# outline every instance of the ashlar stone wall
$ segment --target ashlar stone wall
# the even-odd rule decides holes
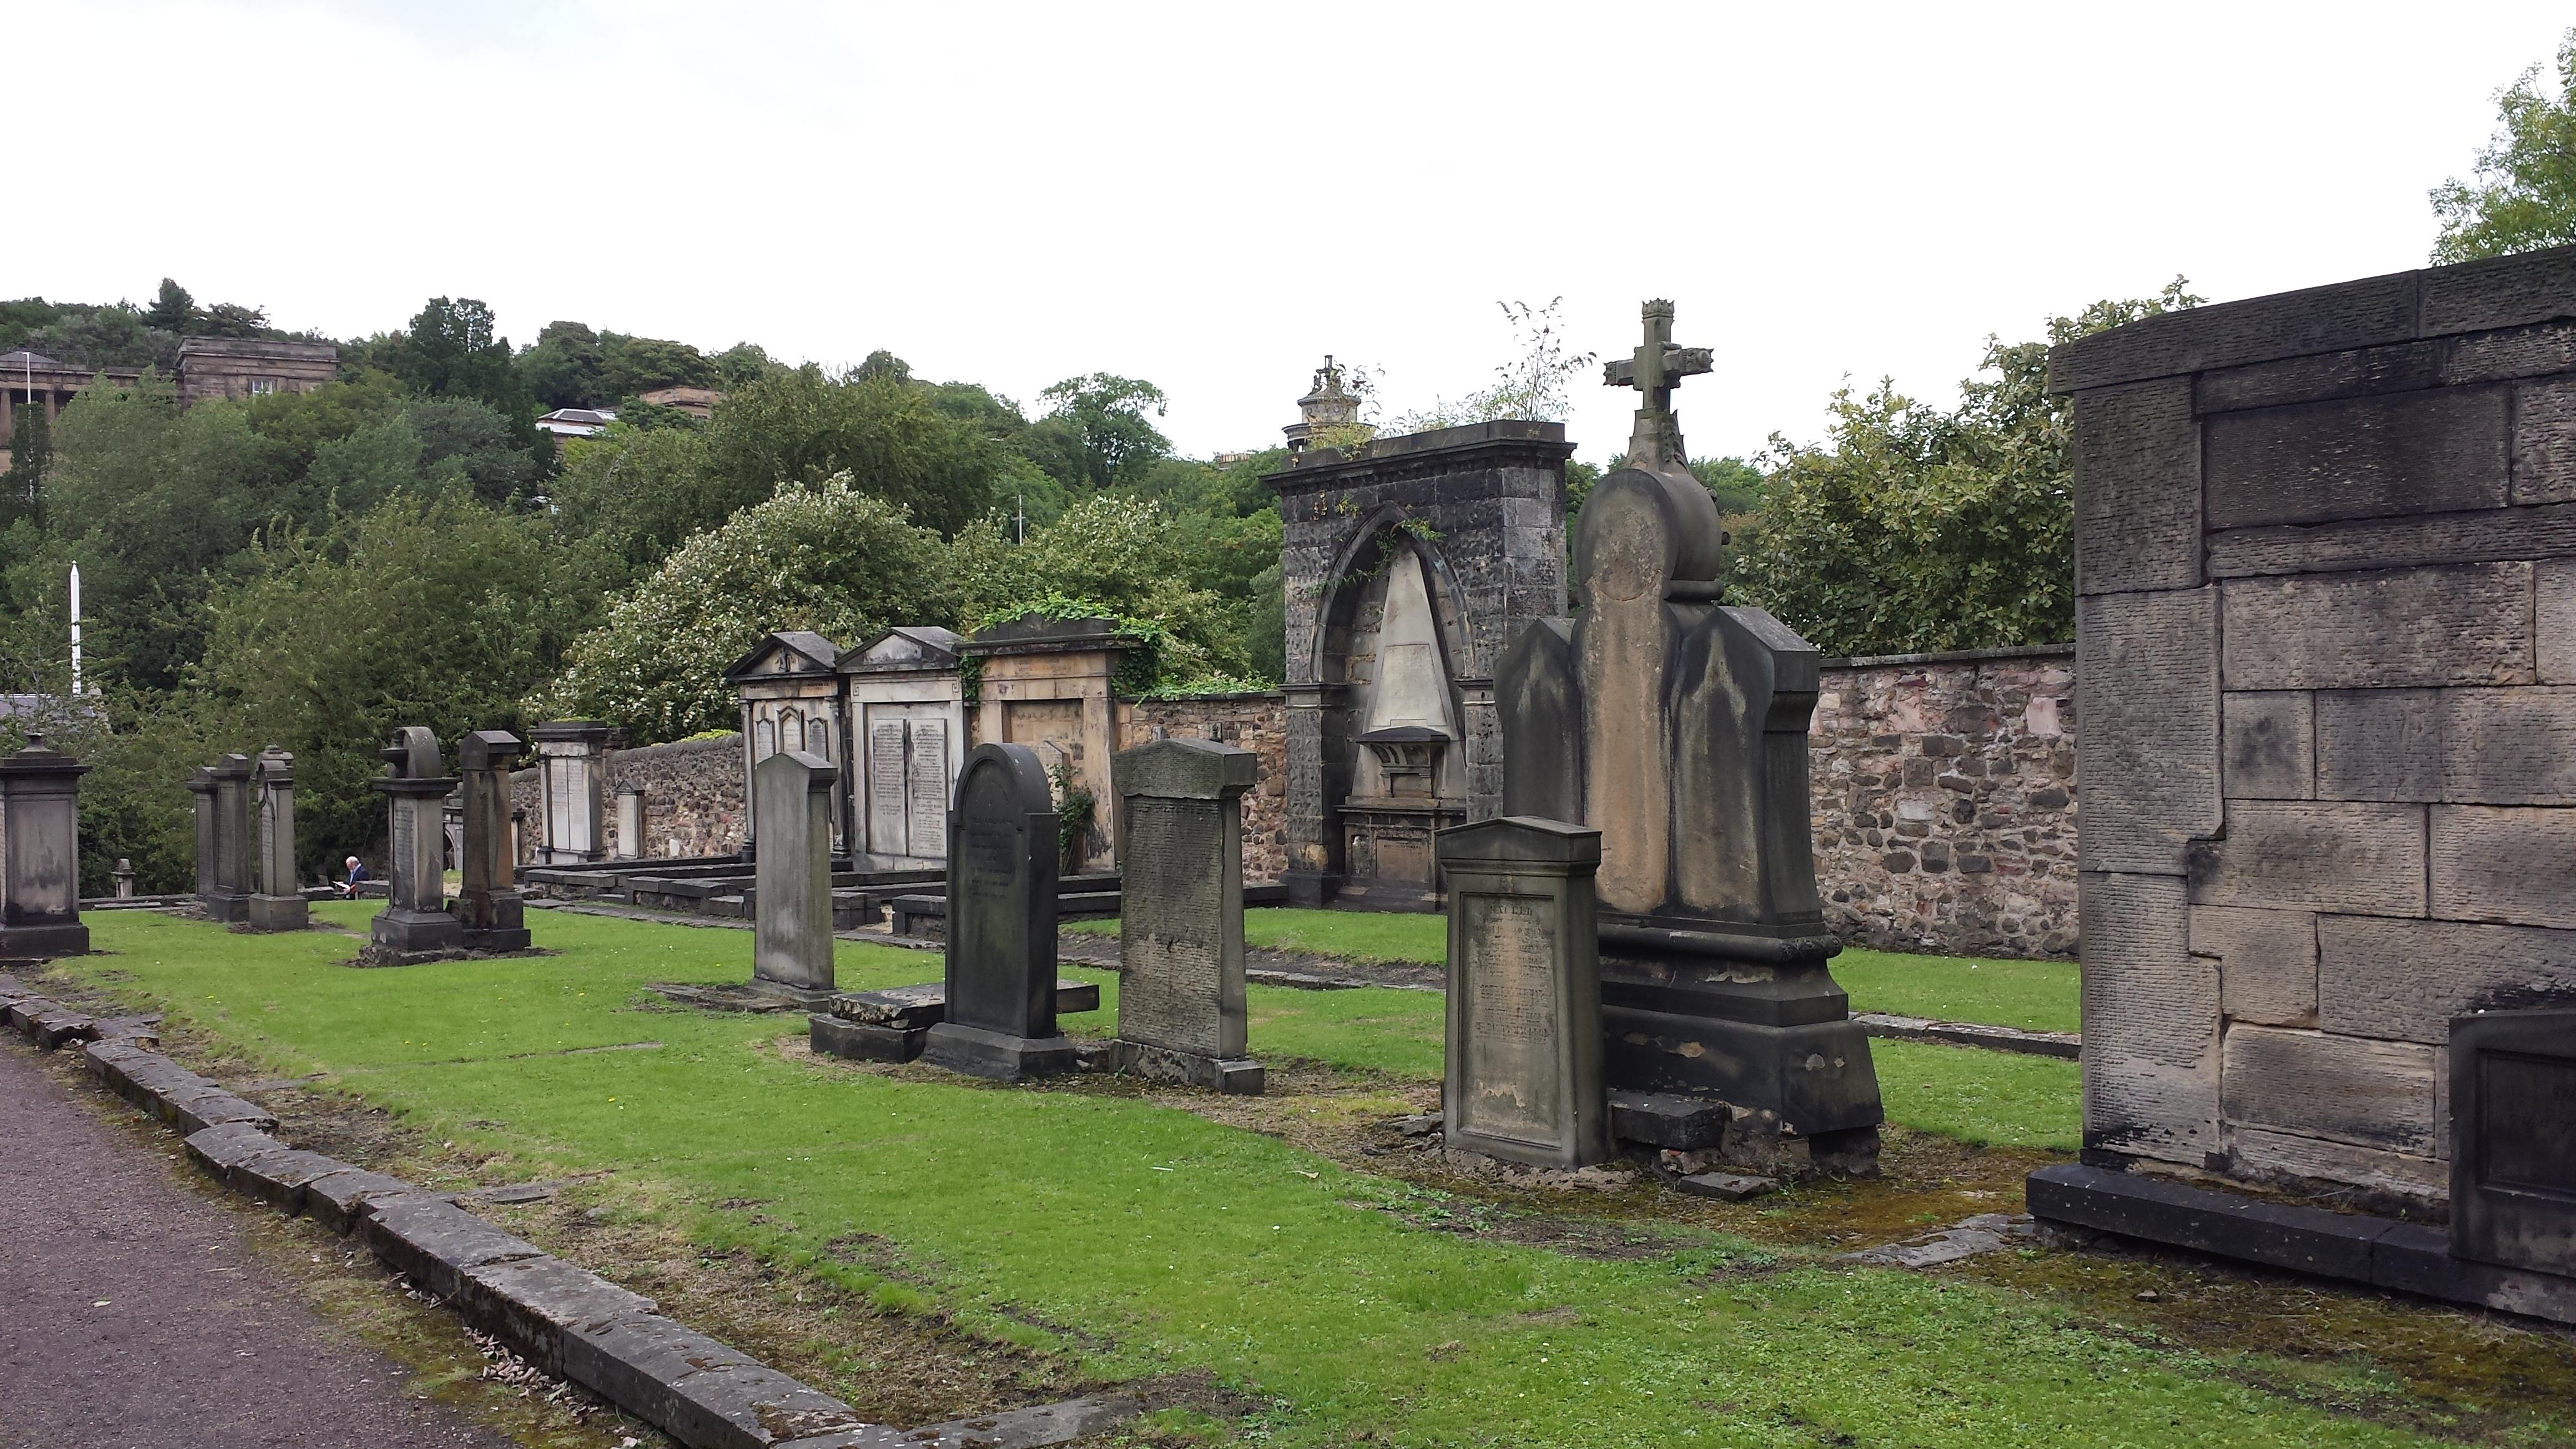
[[[2051,389],[2073,396],[2085,808],[2081,846],[2086,1140],[2089,1152],[2435,1200],[2448,1193],[2448,1019],[2479,1009],[2576,1003],[2576,323],[2576,248],[2351,282],[2149,319],[2053,351]]]

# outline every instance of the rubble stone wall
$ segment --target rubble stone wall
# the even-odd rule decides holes
[[[1197,738],[1229,743],[1254,752],[1259,759],[1256,784],[1242,796],[1243,881],[1247,884],[1274,884],[1286,869],[1286,712],[1282,693],[1269,692],[1126,701],[1119,704],[1121,748],[1131,748],[1157,738]]]

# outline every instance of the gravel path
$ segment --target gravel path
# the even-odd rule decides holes
[[[0,1330],[0,1447],[98,1446],[102,1449],[294,1445],[301,1449],[506,1449],[509,1442],[405,1391],[400,1366],[334,1335],[293,1289],[264,1272],[232,1214],[172,1180],[193,1168],[147,1149],[87,1111],[14,1039],[0,1046]]]

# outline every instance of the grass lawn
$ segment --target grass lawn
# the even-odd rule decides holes
[[[2258,1386],[2227,1365],[2149,1336],[2093,1330],[2035,1297],[1958,1278],[1816,1265],[1680,1226],[1672,1250],[1611,1262],[1415,1226],[1389,1210],[1419,1191],[1170,1106],[1098,1091],[1016,1089],[823,1063],[777,1046],[794,1019],[660,1009],[646,982],[746,980],[750,940],[739,933],[532,911],[531,927],[559,956],[365,971],[338,966],[357,943],[322,932],[259,938],[143,912],[92,916],[98,954],[58,968],[169,1012],[174,1029],[205,1033],[278,1075],[315,1074],[453,1148],[490,1183],[612,1169],[617,1192],[683,1204],[706,1233],[805,1271],[873,1289],[887,1308],[944,1312],[971,1330],[1067,1354],[1115,1377],[1203,1370],[1271,1405],[1245,1433],[1272,1444],[1555,1445],[2391,1445],[2430,1441]],[[1254,1045],[1417,1075],[1437,1058],[1426,993],[1260,993]],[[844,942],[839,970],[851,986],[923,979],[924,955]],[[900,1267],[879,1280],[838,1247],[867,1235],[888,1245]],[[1960,1077],[1971,1053],[1917,1047],[1882,1059],[1927,1058],[1920,1078]],[[1947,1106],[1964,1123],[2022,1089],[2005,1084],[1984,1103]],[[371,909],[358,903],[316,913],[352,925]]]
[[[2078,1031],[2079,978],[2076,962],[1930,956],[1847,949],[1832,960],[1832,971],[1849,995],[1853,1009],[2046,1031]],[[1442,965],[1446,953],[1445,916],[1284,908],[1259,908],[1244,913],[1247,945],[1352,959]],[[1067,929],[1114,936],[1120,924],[1113,918],[1075,921]]]

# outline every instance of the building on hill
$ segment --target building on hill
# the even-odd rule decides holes
[[[646,404],[671,408],[684,412],[701,421],[710,419],[715,406],[723,400],[724,394],[719,390],[693,386],[672,386],[648,390],[638,395],[638,400]]]
[[[339,378],[339,356],[336,344],[269,339],[192,338],[183,343],[173,375],[183,407],[212,398],[238,399],[309,391]],[[75,395],[95,385],[123,386],[139,381],[143,368],[86,368],[22,349],[0,355],[0,447],[10,442],[20,409],[40,406],[49,426]]]

